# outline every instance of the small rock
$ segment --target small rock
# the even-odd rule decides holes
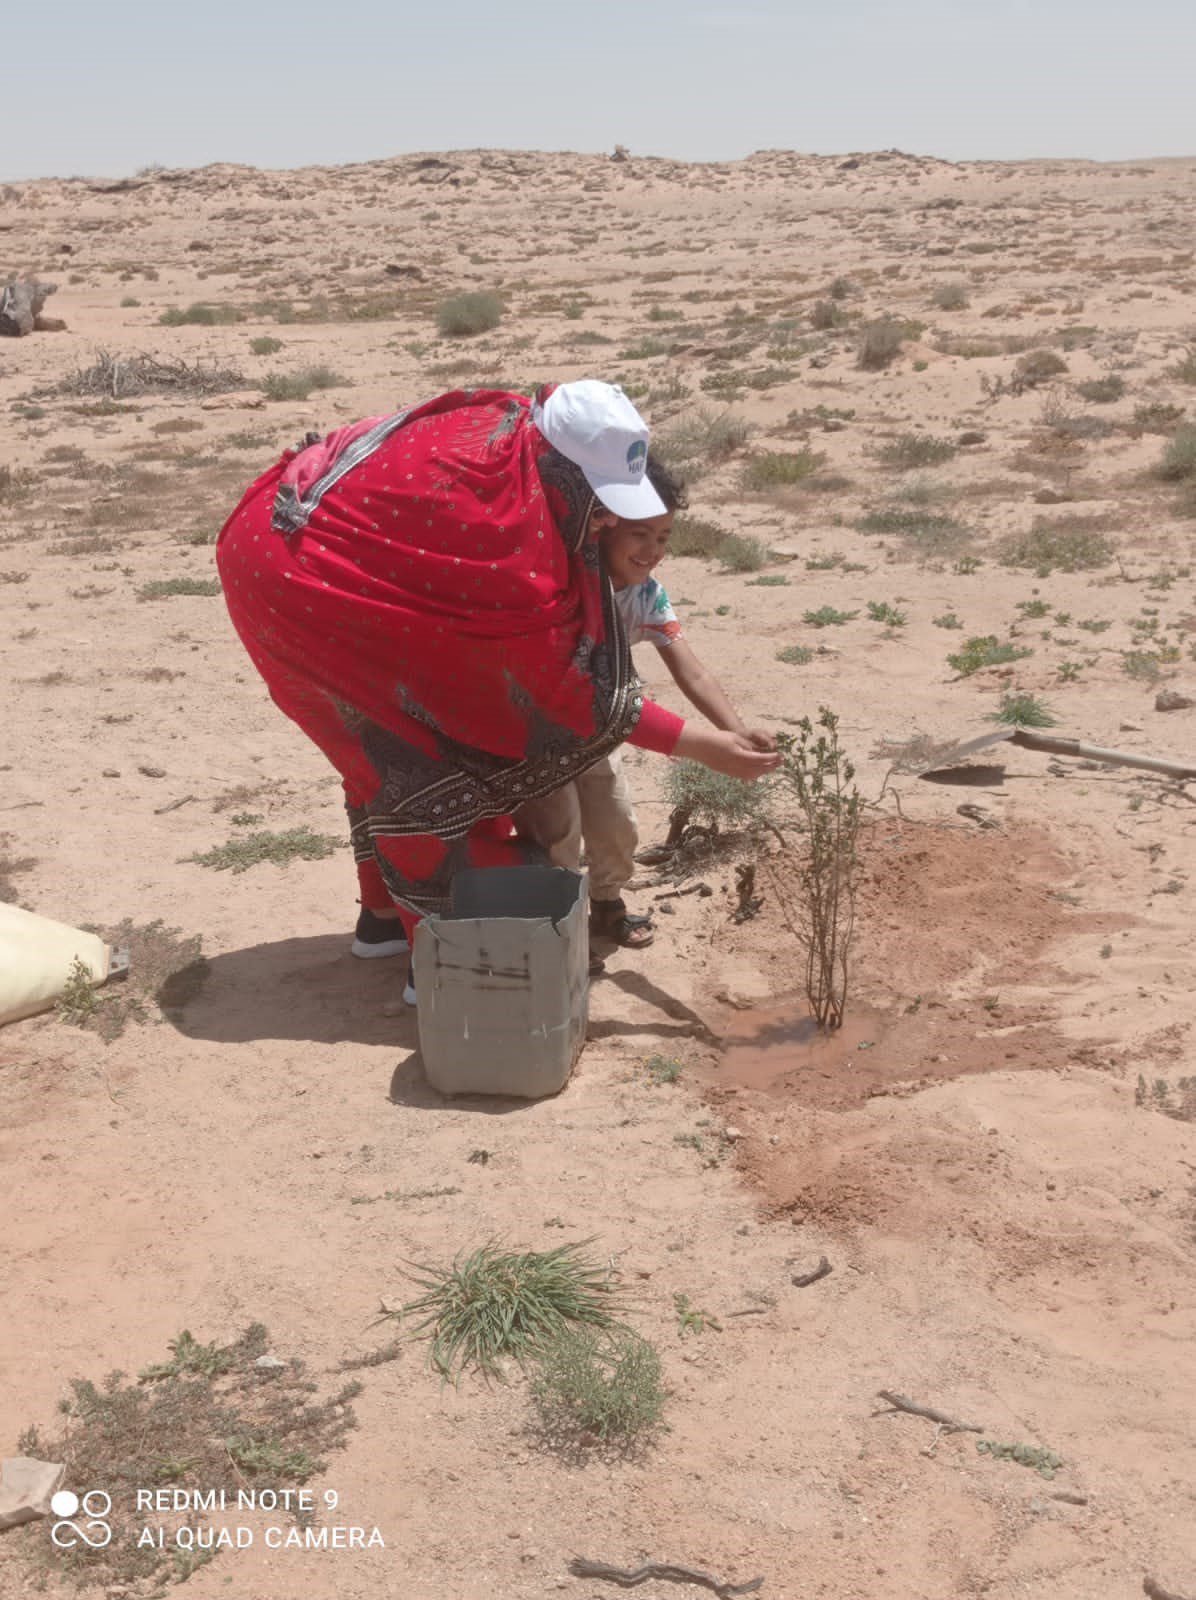
[[[160,768],[148,765],[139,765],[138,770],[140,774],[148,777],[158,779],[166,777],[165,769]]]
[[[121,775],[119,769],[103,769],[102,776],[106,778],[119,778]]]
[[[743,1130],[734,1126],[729,1126],[724,1129],[724,1138],[730,1142],[735,1142],[740,1140],[745,1137]]]
[[[271,1354],[265,1354],[255,1360],[254,1365],[255,1369],[263,1371],[277,1371],[285,1369],[287,1363],[281,1359]]]
[[[1070,495],[1050,489],[1042,489],[1034,494],[1034,501],[1039,504],[1053,505],[1066,502],[1070,499]]]
[[[969,430],[961,433],[958,437],[957,443],[961,447],[973,446],[983,444],[986,440],[986,434],[978,430]]]
[[[1155,710],[1159,712],[1177,711],[1191,708],[1196,702],[1191,698],[1171,689],[1163,689],[1156,694],[1155,703]]]

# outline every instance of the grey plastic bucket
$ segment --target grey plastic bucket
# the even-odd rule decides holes
[[[588,1013],[588,893],[583,875],[554,867],[530,866],[468,870],[453,877],[451,913],[423,918],[415,931],[414,964],[420,1048],[428,1081],[444,1095],[479,1094],[537,1098],[558,1092],[567,1082],[584,1042]]]

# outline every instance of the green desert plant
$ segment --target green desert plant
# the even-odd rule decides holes
[[[234,307],[213,305],[208,303],[195,303],[186,308],[168,308],[161,313],[158,320],[160,324],[167,326],[194,325],[211,326],[235,323],[242,320],[242,313]]]
[[[1156,470],[1159,477],[1167,482],[1182,482],[1196,477],[1196,425],[1187,424],[1177,429],[1165,448]]]
[[[1077,383],[1075,387],[1080,397],[1092,403],[1102,404],[1114,402],[1123,397],[1126,388],[1124,379],[1119,374],[1108,374],[1101,377]]]
[[[249,343],[251,352],[256,355],[263,356],[276,353],[283,348],[283,341],[273,336],[260,336],[251,339]]]
[[[997,710],[989,714],[988,720],[998,724],[1018,727],[1045,728],[1057,725],[1057,719],[1047,704],[1030,693],[1004,692]]]
[[[644,1442],[658,1428],[667,1398],[659,1354],[649,1342],[628,1329],[615,1329],[604,1335],[587,1328],[564,1328],[542,1342],[531,1391],[545,1434],[551,1439],[576,1443],[601,1442],[625,1447]]]
[[[768,452],[750,457],[744,464],[741,483],[744,489],[752,493],[799,484],[816,472],[826,458],[821,452],[802,450],[794,452]]]
[[[221,593],[221,585],[219,579],[206,579],[186,577],[163,580],[154,580],[141,585],[136,592],[138,600],[151,601],[174,596],[213,596]]]
[[[1095,518],[1074,517],[1052,522],[1038,518],[1028,532],[1009,536],[999,545],[999,558],[1005,565],[1032,568],[1042,577],[1054,570],[1073,572],[1107,565],[1116,554],[1116,547],[1103,531]]]
[[[745,444],[750,428],[745,420],[729,410],[715,411],[697,406],[653,436],[653,451],[671,466],[693,473],[727,460]]]
[[[758,571],[769,559],[769,549],[763,542],[755,537],[729,533],[720,544],[716,552],[716,557],[725,570],[740,573]]]
[[[937,284],[932,292],[932,302],[940,310],[959,310],[967,308],[970,303],[969,289],[965,283],[956,281]]]
[[[717,833],[724,829],[735,830],[764,829],[770,821],[770,793],[764,784],[748,783],[714,771],[697,762],[679,760],[668,763],[665,774],[665,796],[671,810],[685,812],[691,820]]]
[[[814,651],[808,647],[800,645],[789,645],[777,650],[775,659],[785,664],[796,665],[806,665],[814,658]]]
[[[1022,354],[1015,363],[1013,371],[1013,384],[1015,391],[1033,388],[1068,370],[1066,362],[1054,350],[1038,349]]]
[[[460,294],[446,299],[437,306],[435,316],[440,335],[451,338],[472,337],[497,327],[503,315],[503,302],[497,294],[481,291]]]
[[[290,374],[278,373],[269,374],[260,386],[267,398],[274,401],[306,400],[313,391],[345,386],[351,381],[327,366],[318,364],[309,366]]]
[[[907,614],[899,610],[887,602],[867,602],[868,615],[870,620],[883,623],[892,628],[904,627],[908,620]]]
[[[876,371],[886,369],[899,354],[904,338],[908,337],[906,326],[902,322],[889,318],[881,318],[869,324],[863,329],[857,353],[858,366],[863,370]]]
[[[413,1323],[408,1337],[430,1336],[430,1363],[445,1379],[453,1379],[473,1365],[486,1377],[500,1377],[505,1357],[521,1363],[539,1355],[547,1343],[577,1324],[603,1330],[615,1329],[619,1287],[604,1267],[583,1255],[588,1239],[543,1252],[510,1252],[490,1243],[454,1260],[448,1268],[417,1265],[412,1275],[425,1292],[386,1316]]]
[[[956,453],[956,446],[951,440],[914,432],[909,432],[900,435],[881,446],[876,453],[878,462],[902,471],[940,464],[952,458]]]
[[[1170,403],[1160,402],[1147,402],[1136,406],[1132,417],[1133,426],[1144,432],[1165,433],[1172,429],[1184,416],[1184,408]]]
[[[792,923],[805,954],[805,990],[812,1014],[821,1029],[830,1031],[842,1026],[849,990],[849,960],[854,924],[859,861],[857,847],[862,801],[854,780],[854,768],[839,745],[837,716],[822,706],[816,724],[807,716],[798,722],[798,734],[778,733],[777,746],[782,758],[778,779],[795,799],[804,822],[806,849],[798,873],[801,894],[801,922]]]
[[[262,831],[239,835],[205,852],[194,854],[182,860],[219,870],[230,870],[237,875],[260,863],[268,862],[285,867],[294,859],[316,860],[330,857],[343,841],[330,835],[316,834],[306,824],[289,830],[276,832]]]
[[[712,557],[728,536],[727,530],[712,522],[680,512],[675,518],[668,545],[669,555],[680,556]]]
[[[1003,664],[1029,656],[1032,652],[1029,648],[1016,646],[1008,642],[1000,642],[995,635],[969,637],[959,652],[948,655],[947,659],[950,666],[962,676],[968,676],[988,666]]]
[[[1166,369],[1166,375],[1188,384],[1196,384],[1196,346],[1192,346],[1184,355]]]
[[[836,625],[843,625],[859,616],[858,610],[849,612],[841,611],[829,605],[825,605],[815,610],[808,610],[803,613],[803,620],[811,627],[820,628]]]

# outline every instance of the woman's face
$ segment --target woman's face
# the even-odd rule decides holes
[[[600,512],[600,540],[607,568],[614,588],[619,590],[644,582],[665,555],[675,515],[670,511],[654,518],[631,521],[620,518],[609,512]]]

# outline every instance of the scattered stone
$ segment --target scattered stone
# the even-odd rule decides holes
[[[1196,702],[1176,690],[1164,689],[1157,693],[1155,701],[1155,710],[1159,712],[1166,712],[1182,710],[1191,708]]]
[[[51,1499],[60,1487],[66,1472],[65,1464],[49,1463],[28,1457],[20,1456],[0,1460],[0,1531],[49,1515],[51,1510]]]
[[[1070,496],[1063,492],[1045,488],[1036,492],[1034,496],[1035,503],[1049,505],[1064,503],[1070,500]]]
[[[965,447],[983,444],[987,437],[984,432],[977,430],[966,430],[959,435],[957,442],[960,447]]]
[[[286,1369],[287,1363],[281,1359],[271,1354],[265,1354],[255,1360],[254,1365],[255,1369],[263,1371],[279,1371]]]
[[[45,301],[57,288],[56,284],[22,280],[8,283],[0,294],[0,335],[10,337],[22,337],[34,332]]]
[[[415,281],[424,281],[425,275],[422,269],[415,265],[403,263],[388,263],[384,268],[385,274],[393,278],[408,279]]]

